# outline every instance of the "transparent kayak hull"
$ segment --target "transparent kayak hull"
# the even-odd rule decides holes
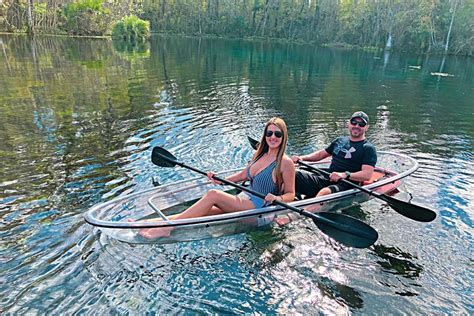
[[[205,194],[209,189],[232,190],[230,186],[218,186],[211,184],[204,176],[193,178],[156,187],[124,196],[96,205],[85,213],[85,221],[94,226],[99,227],[102,232],[112,238],[129,243],[170,243],[206,239],[247,232],[274,224],[276,219],[281,219],[285,222],[289,222],[301,217],[299,214],[279,206],[272,206],[249,210],[205,217],[175,220],[169,219],[169,215],[183,210]],[[400,184],[402,179],[414,172],[418,167],[418,163],[413,159],[405,155],[388,152],[378,152],[378,163],[376,169],[376,181],[364,185],[365,188],[381,193],[389,193],[395,191]],[[321,197],[296,201],[289,204],[311,212],[333,212],[353,206],[369,200],[371,196],[356,189],[352,189]],[[150,238],[144,238],[139,234],[140,230],[151,228],[169,228],[173,229],[168,237]],[[329,166],[330,160],[311,164],[318,168],[325,168]],[[237,171],[238,169],[218,173],[218,175],[224,177]]]

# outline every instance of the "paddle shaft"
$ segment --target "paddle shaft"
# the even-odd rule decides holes
[[[366,248],[375,243],[378,238],[378,234],[376,230],[369,225],[359,220],[346,215],[335,213],[321,212],[317,214],[313,214],[279,201],[275,201],[274,203],[304,216],[311,218],[316,225],[322,232],[341,243],[351,247],[362,248]],[[154,147],[152,153],[152,162],[156,165],[163,167],[174,167],[177,165],[186,168],[203,175],[207,175],[207,173],[178,161],[172,154],[162,147]],[[213,176],[214,179],[228,185],[235,187],[264,199],[265,196],[246,187],[237,184],[228,180]]]
[[[373,196],[377,197],[385,201],[384,196],[376,192],[371,191],[345,179],[343,179],[339,180],[358,189]],[[317,168],[303,162],[303,161],[299,160],[297,163],[306,167],[312,170],[319,172],[328,176],[330,175],[330,173],[321,169]],[[253,148],[256,149],[258,148],[259,142],[251,137],[247,137]]]
[[[424,207],[399,200],[384,194],[379,193],[368,189],[358,185],[345,179],[341,179],[341,181],[359,190],[375,197],[382,200],[387,203],[394,210],[400,214],[411,219],[421,222],[429,222],[433,221],[436,217],[436,213],[429,209]],[[298,163],[306,167],[310,170],[314,172],[315,171],[329,176],[330,172],[316,168],[299,160]],[[246,136],[254,149],[257,149],[259,145],[258,141],[248,136]]]
[[[345,179],[341,179],[341,181],[350,185],[355,188],[384,201],[394,210],[400,214],[413,220],[421,222],[428,222],[433,221],[436,217],[436,213],[433,211],[424,207],[399,200],[389,196],[368,189],[353,183]],[[330,173],[325,171],[318,168],[313,167],[301,161],[298,161],[299,164],[304,166],[310,169],[315,171],[320,172],[326,175],[330,175]]]
[[[365,188],[345,179],[338,180],[360,190],[373,196],[381,199],[385,201],[385,196],[379,193]],[[329,177],[331,173],[328,172],[324,170],[317,168],[314,167],[300,160],[297,163],[310,169],[321,173]]]
[[[315,220],[331,226],[334,226],[341,230],[349,232],[353,232],[357,229],[357,234],[363,237],[371,238],[371,236],[363,231],[342,223],[336,222],[309,212],[280,201],[274,200],[272,203],[291,210],[300,214],[304,216],[309,217]],[[250,189],[246,187],[220,177],[214,175],[213,179],[247,192],[264,199],[266,196],[258,192]],[[172,162],[182,167],[187,168],[203,175],[207,176],[207,173],[193,167],[177,161]]]

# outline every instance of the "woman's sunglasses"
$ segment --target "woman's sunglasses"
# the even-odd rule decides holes
[[[363,121],[359,121],[355,119],[351,119],[353,120],[350,120],[351,125],[355,125],[353,126],[358,125],[360,127],[364,127],[368,124],[367,123]]]
[[[274,133],[275,137],[280,138],[284,135],[283,134],[281,131],[275,131],[267,130],[265,134],[266,137],[270,137],[273,136]]]

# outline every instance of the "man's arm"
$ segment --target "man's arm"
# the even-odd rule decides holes
[[[374,167],[369,165],[362,165],[362,169],[360,171],[356,172],[350,174],[350,180],[359,182],[366,181],[370,180],[372,176],[374,171]]]
[[[369,165],[362,165],[362,169],[359,171],[350,173],[350,177],[348,179],[345,172],[332,172],[330,176],[330,180],[334,182],[336,182],[340,180],[341,179],[345,179],[360,182],[366,181],[370,180],[372,176],[374,171],[374,167]]]
[[[316,162],[331,156],[325,149],[321,149],[321,150],[314,152],[308,155],[298,156],[293,156],[290,158],[294,161],[292,162],[296,162],[299,160],[309,161]]]

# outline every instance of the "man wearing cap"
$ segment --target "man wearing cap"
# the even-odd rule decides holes
[[[348,129],[351,136],[342,136],[335,139],[328,147],[304,156],[294,156],[290,158],[295,162],[299,160],[312,161],[319,161],[325,158],[332,156],[332,161],[329,168],[330,175],[329,179],[319,175],[302,170],[296,171],[296,191],[299,195],[303,194],[307,197],[321,196],[349,189],[352,187],[338,180],[344,179],[355,182],[360,182],[369,180],[373,173],[377,160],[376,150],[373,144],[366,140],[365,134],[368,129],[369,118],[367,114],[361,111],[357,111],[351,117],[348,122]]]

